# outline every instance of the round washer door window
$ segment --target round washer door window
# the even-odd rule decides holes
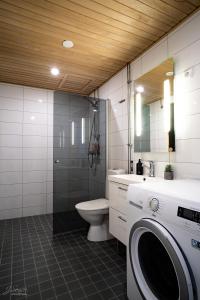
[[[135,223],[130,233],[129,242],[129,251],[131,266],[137,285],[143,298],[149,300],[193,300],[193,293],[191,277],[185,260],[182,253],[175,240],[165,228],[156,221],[148,219],[143,219]]]

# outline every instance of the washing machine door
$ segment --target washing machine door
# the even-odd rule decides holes
[[[147,300],[194,300],[192,282],[189,270],[188,269],[186,261],[177,243],[170,233],[159,223],[150,219],[142,219],[136,223],[135,223],[131,230],[129,238],[129,251],[131,266],[135,280],[142,297]]]

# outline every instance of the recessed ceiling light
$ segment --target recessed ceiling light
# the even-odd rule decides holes
[[[64,48],[71,48],[75,45],[74,44],[72,41],[68,40],[64,40],[62,44]]]
[[[142,86],[138,86],[137,88],[136,86],[136,91],[139,93],[143,93],[144,91],[144,87]]]
[[[51,74],[55,76],[57,76],[60,72],[58,68],[54,67],[52,68],[51,69]]]
[[[172,71],[168,71],[170,72],[166,72],[166,76],[170,77],[174,75],[174,72]]]

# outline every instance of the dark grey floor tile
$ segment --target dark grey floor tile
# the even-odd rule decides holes
[[[61,300],[98,300],[109,299],[113,300],[117,299],[126,300],[126,257],[117,252],[116,241],[112,240],[98,243],[92,243],[87,240],[87,234],[86,230],[65,233],[57,236],[53,236],[52,231],[52,215],[44,215],[8,220],[4,220],[0,221],[0,233],[1,239],[1,244],[3,247],[1,250],[2,257],[0,274],[1,288],[9,286],[13,277],[13,285],[23,288],[27,288],[28,295],[25,299],[36,300],[56,299]],[[10,294],[7,298],[10,300]]]

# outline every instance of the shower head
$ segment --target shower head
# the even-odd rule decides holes
[[[97,103],[93,103],[92,107],[93,105],[93,112],[97,112],[98,110]]]
[[[94,98],[92,100],[91,97],[86,97],[86,101],[87,99],[88,103],[89,101],[92,106],[93,112],[97,112],[98,111],[98,107],[97,103],[98,105],[98,100]]]

